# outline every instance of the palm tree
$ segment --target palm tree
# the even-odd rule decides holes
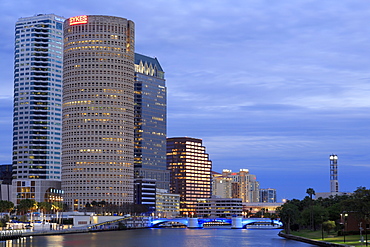
[[[315,228],[314,223],[313,207],[312,202],[312,196],[315,195],[315,192],[313,188],[308,188],[306,191],[306,192],[310,197],[310,227],[312,231]]]
[[[24,199],[22,200],[21,200],[17,207],[20,212],[24,214],[28,212],[29,210],[33,211],[33,210],[37,209],[37,202],[35,200],[31,199]]]

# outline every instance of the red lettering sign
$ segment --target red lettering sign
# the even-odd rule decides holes
[[[71,25],[86,24],[88,22],[88,18],[87,15],[83,15],[81,16],[77,16],[69,18],[69,24]]]

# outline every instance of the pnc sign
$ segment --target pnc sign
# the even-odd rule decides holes
[[[80,15],[82,16],[77,16],[69,18],[69,24],[72,25],[84,24],[88,23],[88,19],[87,15]]]

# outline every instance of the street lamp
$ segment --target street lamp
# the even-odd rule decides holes
[[[322,221],[321,226],[322,240],[324,240],[324,236],[323,225],[323,216],[321,216]]]
[[[346,232],[346,226],[348,214],[346,214],[348,213],[344,214],[344,229],[343,234],[344,238],[344,242],[346,242],[345,238]]]
[[[366,245],[367,246],[368,246],[368,242],[367,233],[368,225],[366,221],[365,224],[365,231],[366,239],[365,237]]]

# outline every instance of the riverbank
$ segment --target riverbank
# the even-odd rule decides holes
[[[354,245],[341,244],[329,242],[321,241],[307,238],[290,234],[286,234],[281,231],[278,235],[281,237],[301,242],[312,244],[317,246],[328,247],[350,247]]]
[[[22,232],[22,237],[36,236],[55,235],[67,234],[82,233],[92,232],[93,231],[86,229],[88,228],[81,228],[77,229],[69,228],[71,229],[55,230],[48,230],[32,231],[28,231]]]
[[[107,228],[91,229],[87,227],[81,227],[79,228],[72,228],[57,230],[18,230],[10,231],[12,230],[4,231],[0,231],[0,240],[1,238],[1,232],[5,232],[8,234],[4,234],[5,238],[3,239],[12,239],[22,237],[38,236],[57,235],[71,234],[88,233],[96,232],[111,231],[122,231],[126,230],[143,229],[143,227],[133,228],[127,228],[123,229],[115,228]],[[11,233],[13,232],[14,234]]]

